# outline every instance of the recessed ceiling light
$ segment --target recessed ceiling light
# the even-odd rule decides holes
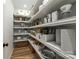
[[[27,8],[27,6],[28,5],[24,4],[24,8]]]

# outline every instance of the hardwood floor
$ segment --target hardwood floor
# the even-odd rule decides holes
[[[23,46],[19,44],[18,43],[19,47],[14,48],[14,49],[11,59],[40,59],[40,58],[37,54],[33,49],[31,45],[29,43],[25,45],[23,42],[24,45]],[[22,43],[21,42],[21,44],[22,44]],[[20,48],[20,46],[21,46],[21,47]]]

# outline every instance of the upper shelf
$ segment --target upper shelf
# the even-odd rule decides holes
[[[75,2],[77,0],[50,0],[45,4],[47,5],[44,5],[42,9],[38,11],[35,15],[32,16],[30,20],[27,21],[27,23],[32,22],[32,21],[37,19],[40,18],[44,17],[48,14],[59,9],[62,5]],[[39,0],[41,1],[39,4],[39,1],[37,1],[34,6],[32,10],[37,8],[37,6],[38,8],[40,4],[41,4],[42,0]],[[16,14],[16,16],[17,16],[17,15]],[[26,16],[25,15],[25,17],[26,17]]]
[[[41,5],[43,0],[35,0],[35,2],[32,9],[31,10],[30,16],[31,14],[31,16],[37,12],[35,11],[37,11],[39,6]]]
[[[71,17],[63,19],[49,23],[43,24],[38,25],[30,27],[12,27],[15,29],[28,29],[37,28],[44,27],[48,27],[53,26],[51,27],[56,26],[61,26],[65,25],[76,24],[76,16],[72,16],[74,17]],[[19,22],[21,21],[16,21]],[[24,20],[24,22],[25,22],[25,21]]]
[[[45,5],[44,6],[41,10],[40,10],[29,20],[30,22],[39,18],[45,17],[46,15],[52,12],[57,10],[63,5],[68,3],[72,3],[76,1],[74,0],[49,0],[47,4]]]
[[[70,24],[69,25],[71,24],[75,24],[76,22],[76,17],[74,16],[75,17],[71,17],[59,20],[54,22],[43,24],[38,25],[30,27],[28,28],[34,28],[45,27],[53,26],[66,25]]]

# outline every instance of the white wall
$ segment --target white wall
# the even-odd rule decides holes
[[[12,43],[13,39],[13,27],[12,29],[13,25],[13,10],[14,10],[13,6],[11,2],[11,0],[6,0],[5,4],[3,6],[3,42],[5,42],[9,44],[9,45],[10,46],[3,48],[3,54],[4,52],[3,58],[5,59],[9,59],[13,49],[13,41]]]

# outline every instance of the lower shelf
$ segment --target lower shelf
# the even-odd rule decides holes
[[[39,48],[37,45],[33,44],[33,41],[29,40],[28,39],[29,42],[38,54],[39,55],[41,59],[44,59],[42,54],[40,53]]]
[[[53,42],[45,42],[44,40],[36,38],[34,35],[30,34],[29,34],[31,37],[40,42],[46,46],[50,49],[52,50],[62,57],[66,59],[72,59],[71,55],[70,57],[69,54],[66,53],[60,48],[61,47]],[[74,54],[74,56],[75,56],[75,55]]]

